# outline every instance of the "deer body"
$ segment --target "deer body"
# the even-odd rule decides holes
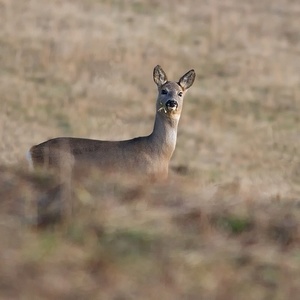
[[[160,66],[155,66],[153,73],[153,77],[158,89],[158,96],[156,104],[156,116],[153,130],[150,135],[122,141],[105,141],[79,138],[61,137],[52,139],[32,147],[29,151],[29,159],[32,163],[34,167],[54,168],[55,169],[68,169],[74,171],[77,167],[84,166],[89,166],[98,168],[102,171],[125,172],[125,173],[145,175],[155,179],[163,179],[167,177],[169,163],[176,146],[177,132],[178,124],[182,108],[182,104],[185,93],[189,87],[193,84],[195,77],[195,71],[191,70],[181,77],[177,83],[168,81],[167,76]]]

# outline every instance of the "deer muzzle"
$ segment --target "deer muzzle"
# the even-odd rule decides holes
[[[168,100],[165,105],[167,110],[170,111],[175,111],[178,107],[178,102],[174,100]]]

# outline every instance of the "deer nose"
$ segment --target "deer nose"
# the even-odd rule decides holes
[[[173,100],[168,100],[166,103],[166,107],[169,108],[167,107],[172,108],[177,108],[178,106],[178,105],[177,101]]]

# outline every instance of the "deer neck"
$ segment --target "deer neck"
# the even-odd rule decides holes
[[[163,112],[157,112],[156,114],[154,126],[153,131],[149,136],[149,140],[153,148],[159,155],[163,155],[165,158],[170,159],[175,149],[177,137],[177,131],[179,120],[179,114],[177,118],[172,118]]]

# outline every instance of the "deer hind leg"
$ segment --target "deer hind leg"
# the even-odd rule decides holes
[[[53,150],[45,154],[49,157],[43,157],[43,162],[47,162],[40,165],[42,169],[52,169],[54,175],[59,183],[57,185],[43,193],[37,200],[37,226],[45,226],[60,221],[67,222],[71,220],[73,213],[73,197],[72,180],[75,161],[73,155],[69,152],[58,150]],[[48,167],[48,162],[51,162],[51,167]]]

